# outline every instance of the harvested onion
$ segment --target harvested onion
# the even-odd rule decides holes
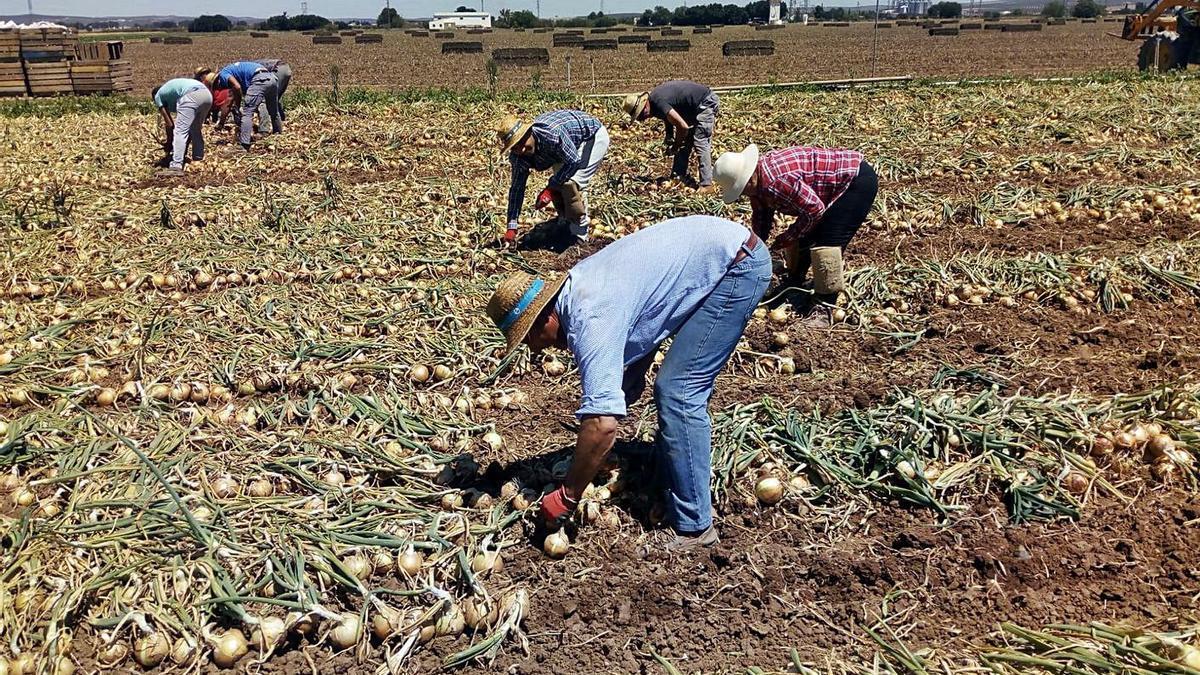
[[[569,549],[570,542],[565,533],[559,531],[546,536],[543,546],[543,550],[549,557],[557,559],[564,557]]]
[[[759,501],[766,505],[773,505],[782,500],[784,493],[784,487],[781,481],[773,476],[767,476],[758,481],[755,487],[755,494]]]
[[[423,564],[423,555],[416,551],[414,547],[410,546],[397,560],[397,568],[400,573],[407,577],[413,577],[419,573]]]
[[[471,568],[474,573],[482,576],[486,576],[493,572],[497,572],[503,569],[504,563],[499,550],[483,551],[475,555],[471,562]]]
[[[133,652],[134,660],[144,668],[154,668],[163,662],[169,654],[171,645],[167,637],[162,632],[152,632],[138,639],[134,644]]]
[[[261,652],[269,652],[282,642],[287,632],[285,621],[281,618],[276,616],[268,616],[261,619],[252,632],[251,639],[253,646]]]
[[[345,649],[353,646],[358,643],[361,637],[362,629],[361,623],[357,615],[349,614],[344,616],[332,630],[330,630],[329,637],[330,642],[338,649]]]
[[[230,668],[243,656],[247,653],[249,648],[244,634],[238,629],[232,628],[217,637],[213,645],[212,660],[220,668]]]

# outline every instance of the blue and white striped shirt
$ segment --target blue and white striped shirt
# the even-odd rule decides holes
[[[518,219],[525,196],[530,169],[545,171],[556,165],[562,165],[549,181],[551,188],[560,186],[579,170],[586,158],[581,157],[581,148],[593,138],[602,125],[598,119],[581,111],[573,110],[558,110],[545,113],[537,117],[530,126],[536,141],[534,154],[525,158],[515,152],[509,153],[512,169],[512,180],[508,197],[507,219],[511,223]]]
[[[554,306],[580,373],[583,392],[581,406],[575,415],[626,415],[626,404],[622,385],[625,368],[648,356],[662,341],[674,334],[721,282],[750,232],[737,222],[710,216],[690,216],[668,220],[619,239],[581,262],[570,271]]]

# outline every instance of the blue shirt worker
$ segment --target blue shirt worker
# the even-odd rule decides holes
[[[618,422],[644,390],[646,374],[662,341],[674,337],[653,386],[659,425],[659,464],[666,469],[666,517],[677,535],[667,545],[668,550],[683,550],[717,543],[711,504],[711,423],[708,408],[717,375],[724,368],[772,277],[769,249],[741,224],[715,217],[692,216],[668,220],[622,238],[580,262],[563,277],[553,281],[518,271],[502,280],[488,303],[487,313],[506,338],[509,353],[523,343],[537,351],[553,346],[570,350],[577,365],[582,386],[582,402],[576,414],[580,422],[573,462],[562,486],[542,499],[541,515],[551,527],[571,513],[614,445]]]
[[[239,143],[242,151],[247,151],[251,148],[254,113],[260,104],[264,104],[271,119],[272,131],[276,133],[282,133],[282,122],[278,100],[279,86],[276,74],[260,63],[252,61],[240,61],[227,65],[218,72],[214,81],[214,88],[230,90],[233,98],[232,106],[241,108],[241,117],[239,127]]]
[[[167,137],[172,139],[170,166],[155,173],[161,177],[175,177],[182,176],[188,145],[191,144],[193,161],[201,161],[204,156],[203,124],[213,103],[211,92],[202,82],[189,78],[174,78],[153,89],[151,95],[163,119]]]
[[[522,122],[515,116],[506,116],[498,122],[495,129],[502,155],[509,154],[512,170],[512,179],[508,197],[506,242],[514,242],[518,226],[518,220],[525,195],[530,170],[554,171],[538,200],[538,209],[553,201],[560,225],[568,226],[571,233],[580,241],[587,241],[589,221],[585,194],[590,181],[600,167],[609,147],[609,135],[602,123],[594,117],[578,110],[558,110],[542,114],[529,123]]]

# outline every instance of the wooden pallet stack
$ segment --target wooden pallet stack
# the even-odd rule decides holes
[[[24,78],[24,71],[20,57],[20,43],[18,33],[14,30],[0,31],[0,96],[18,96],[26,94],[26,86]]]
[[[123,59],[123,42],[119,41],[81,44],[77,50],[76,59],[71,66],[71,75],[74,93],[81,95],[93,94],[124,93],[132,91],[133,87],[132,62]]]
[[[24,64],[25,77],[28,94],[34,96],[46,96],[70,94],[74,92],[71,77],[71,63],[74,59],[79,42],[78,34],[68,29],[62,28],[25,28],[18,31],[20,44],[21,58]]]

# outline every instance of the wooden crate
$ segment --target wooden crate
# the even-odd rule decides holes
[[[5,62],[0,62],[0,96],[24,96],[27,92],[23,64],[19,61],[7,61]]]
[[[31,58],[29,54],[35,54],[34,60],[51,60],[55,55],[59,58],[65,60],[73,58],[79,42],[78,35],[68,29],[19,29],[19,36],[20,45],[23,58]]]
[[[70,94],[74,92],[71,76],[71,65],[69,61],[60,61],[56,62],[25,62],[26,81],[30,95],[47,95]]]
[[[20,41],[18,33],[13,30],[0,31],[0,61],[5,61],[16,60],[20,58]]]
[[[112,93],[133,91],[133,77],[132,62],[123,60],[104,60],[102,61],[77,61],[71,64],[71,75],[73,91],[77,94]]]
[[[87,61],[113,61],[123,59],[123,41],[108,41],[104,42],[81,43],[76,47],[75,56],[76,60]]]

